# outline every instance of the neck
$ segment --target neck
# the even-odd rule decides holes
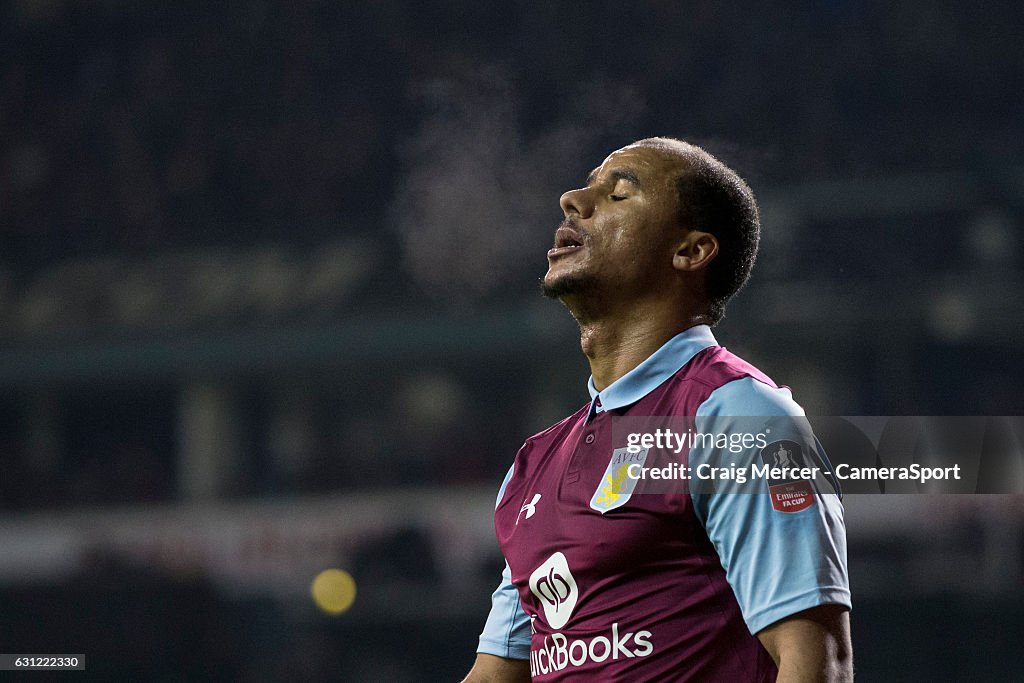
[[[582,350],[588,358],[596,389],[601,391],[644,361],[674,336],[693,326],[707,323],[706,316],[686,311],[681,305],[674,309],[663,302],[635,303],[615,313],[599,316],[582,316],[574,314],[580,327]]]

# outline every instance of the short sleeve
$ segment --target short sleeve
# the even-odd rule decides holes
[[[529,659],[531,632],[530,619],[522,608],[518,591],[512,582],[510,569],[506,561],[502,576],[501,582],[491,596],[491,609],[480,637],[477,652],[513,659]],[[513,472],[514,465],[509,470],[499,490],[495,506],[500,503]]]
[[[522,608],[518,592],[512,583],[510,569],[506,562],[501,583],[492,595],[492,606],[479,640],[477,652],[513,659],[529,659],[531,631],[530,620]]]
[[[756,445],[741,451],[725,453],[712,447],[696,447],[690,450],[690,468],[694,473],[701,464],[716,465],[727,459],[729,465],[750,470],[750,465],[792,464],[818,467],[819,476],[795,486],[755,477],[741,487],[724,488],[713,492],[690,483],[694,509],[716,550],[738,602],[746,624],[752,634],[794,613],[827,603],[851,607],[843,507],[828,460],[819,442],[814,438],[801,407],[793,401],[787,388],[773,388],[750,377],[730,382],[715,390],[696,412],[696,427],[700,432],[713,423],[712,431],[758,432],[764,435]],[[794,490],[806,492],[807,486],[811,495],[785,492]]]

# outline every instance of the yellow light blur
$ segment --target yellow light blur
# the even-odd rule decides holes
[[[337,615],[347,611],[354,602],[356,594],[356,584],[353,578],[349,573],[342,570],[332,568],[323,571],[316,576],[311,585],[311,595],[318,608],[328,614]]]

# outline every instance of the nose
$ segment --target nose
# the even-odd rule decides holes
[[[578,188],[580,189],[571,190],[563,194],[560,199],[560,205],[566,217],[574,214],[583,219],[589,218],[593,211],[594,207],[594,203],[592,194],[589,188]]]

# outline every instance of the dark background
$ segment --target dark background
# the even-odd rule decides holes
[[[232,3],[21,0],[0,7],[0,652],[85,652],[89,675],[98,679],[428,681],[457,679],[468,669],[501,563],[489,521],[489,503],[520,442],[587,401],[587,369],[567,314],[537,294],[563,191],[577,186],[608,152],[642,136],[671,135],[701,144],[738,170],[752,184],[764,211],[762,253],[753,279],[716,332],[720,341],[789,386],[810,415],[1022,415],[1022,214],[1024,210],[1024,57],[1020,3],[818,1],[744,7],[719,3],[241,2]],[[847,502],[857,668],[863,680],[1008,680],[1024,676],[1015,634],[1024,627],[1024,507],[1020,496],[856,496]],[[335,618],[317,611],[308,594],[313,576],[332,565],[352,572],[359,590],[353,609]]]

